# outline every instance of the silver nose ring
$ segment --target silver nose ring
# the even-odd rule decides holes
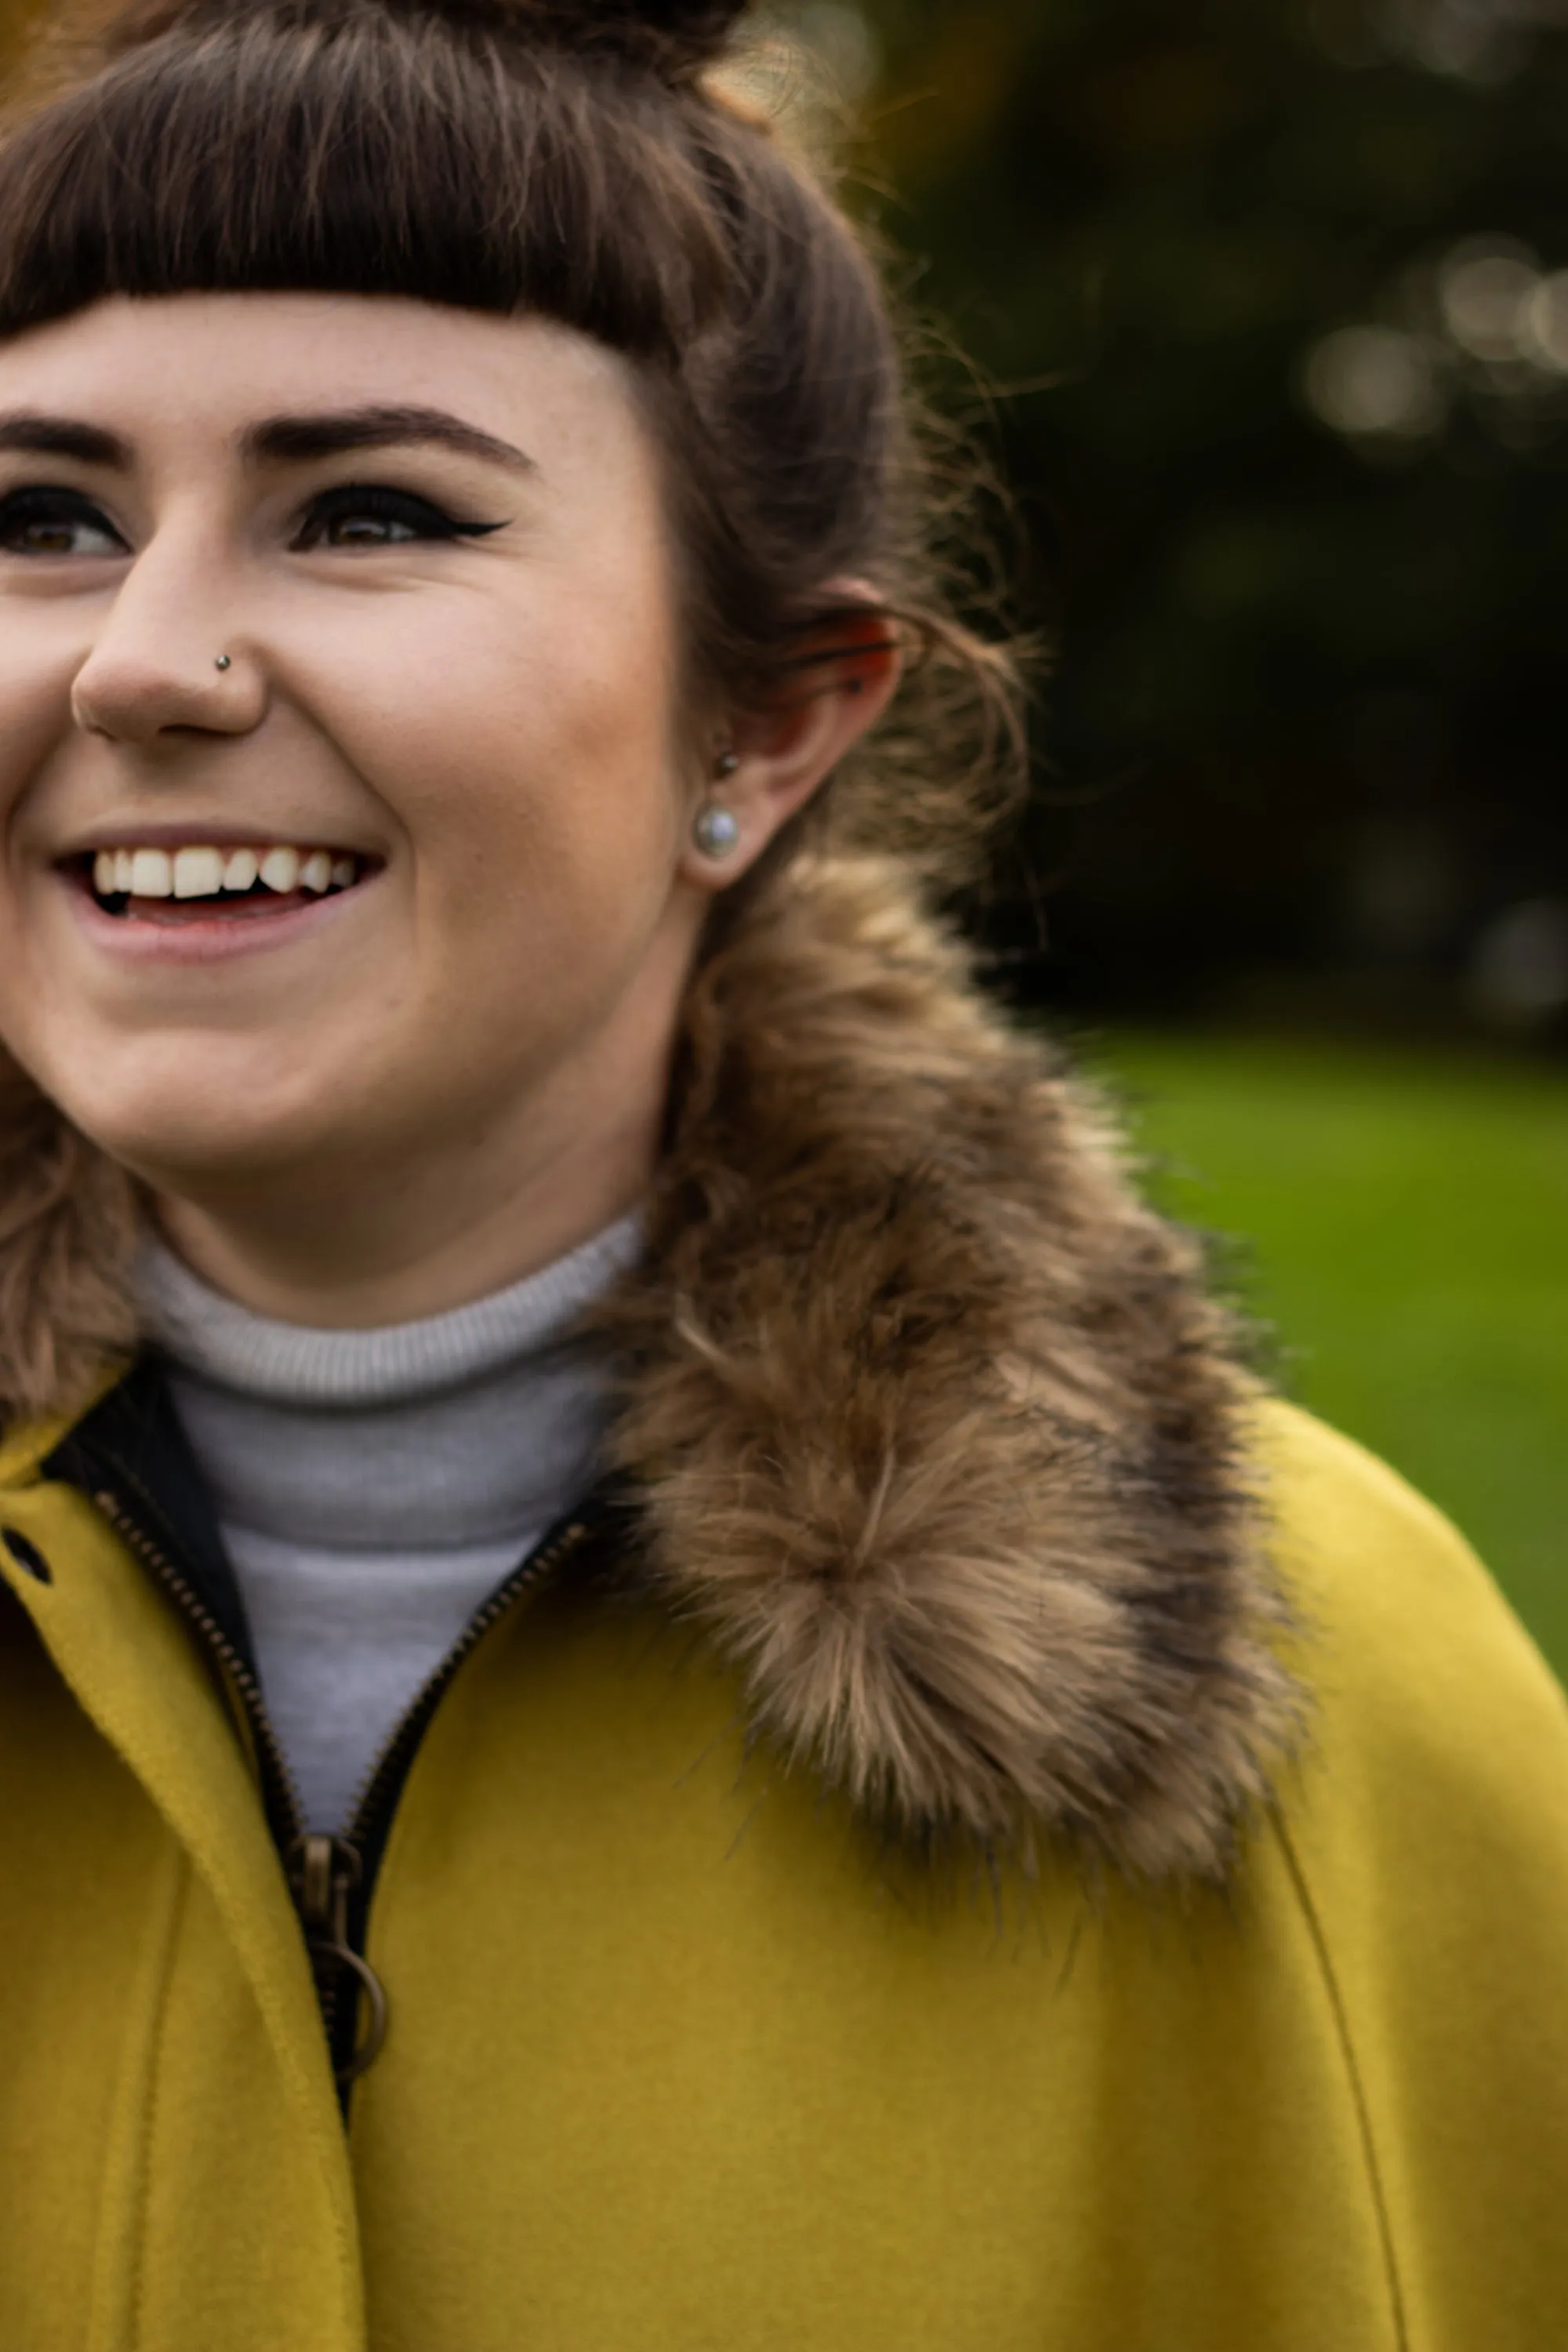
[[[216,658],[215,666],[219,672],[226,672],[232,667],[232,657],[226,653],[221,655]]]

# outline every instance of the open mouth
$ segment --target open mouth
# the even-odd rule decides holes
[[[112,917],[170,924],[273,917],[356,888],[372,872],[372,862],[355,853],[310,845],[263,844],[235,848],[197,843],[171,848],[139,846],[104,847],[69,861],[77,878],[102,911]]]

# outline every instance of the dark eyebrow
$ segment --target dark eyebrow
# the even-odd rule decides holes
[[[534,461],[521,450],[443,410],[416,406],[369,406],[348,411],[279,415],[260,422],[245,432],[240,444],[243,456],[253,464],[302,463],[359,451],[422,445],[446,447],[522,472],[535,472]]]
[[[132,469],[132,453],[128,443],[104,429],[74,419],[28,412],[16,412],[0,416],[0,450],[66,458],[86,465],[126,472]]]

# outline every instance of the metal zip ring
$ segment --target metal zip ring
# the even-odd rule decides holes
[[[345,1944],[316,1941],[308,1946],[312,1958],[331,1963],[335,1969],[347,1968],[357,1979],[371,2007],[370,2025],[364,2040],[343,2067],[335,2070],[336,2081],[344,2088],[367,2071],[379,2056],[386,2040],[389,2004],[384,1988],[371,1964]]]

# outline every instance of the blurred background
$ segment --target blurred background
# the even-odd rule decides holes
[[[774,0],[751,78],[841,170],[851,199],[891,245],[910,304],[973,356],[979,379],[931,341],[933,396],[980,436],[1016,502],[990,515],[1025,625],[1048,632],[1055,654],[1038,719],[1031,812],[981,919],[1001,985],[1026,1013],[1063,1027],[1126,1094],[1167,1206],[1232,1240],[1228,1262],[1252,1310],[1275,1328],[1284,1384],[1394,1463],[1456,1517],[1489,1561],[1560,1672],[1568,1674],[1568,0]],[[20,10],[0,0],[0,52]]]
[[[1167,1206],[1223,1235],[1245,1299],[1274,1328],[1285,1385],[1387,1457],[1454,1516],[1489,1561],[1561,1673],[1568,1674],[1568,44],[1566,0],[799,0],[774,12],[773,100],[840,163],[851,197],[896,252],[910,304],[974,358],[980,382],[937,354],[935,396],[980,434],[1018,509],[995,518],[1026,625],[1050,634],[1030,819],[983,920],[1003,986],[1123,1087]]]

